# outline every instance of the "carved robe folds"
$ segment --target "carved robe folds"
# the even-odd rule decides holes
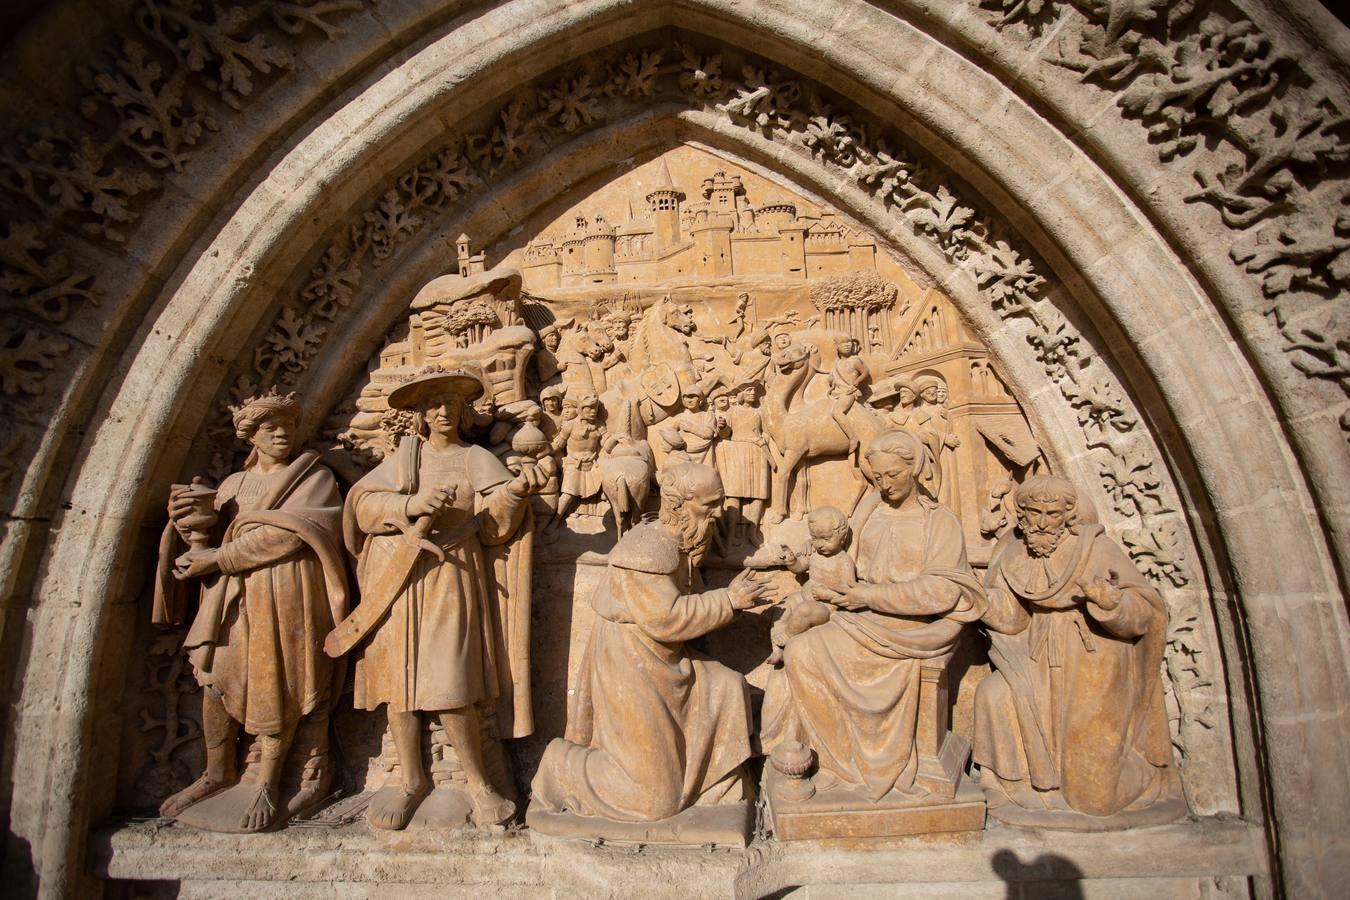
[[[1021,538],[1010,534],[996,550],[988,576],[990,608],[984,620],[991,628],[991,660],[996,670],[980,684],[976,696],[975,760],[984,769],[983,780],[991,815],[1010,823],[1084,830],[1130,827],[1169,821],[1186,813],[1172,756],[1160,671],[1166,634],[1166,614],[1162,599],[1098,525],[1084,525],[1078,535],[1068,535],[1048,558],[1031,557]],[[1096,579],[1118,582],[1120,603],[1109,611],[1085,599],[1082,586]]]
[[[528,679],[529,543],[513,542],[529,504],[502,487],[512,476],[497,458],[479,446],[463,446],[441,456],[428,452],[422,439],[408,436],[390,456],[353,488],[347,500],[345,525],[348,547],[359,557],[358,582],[364,586],[378,575],[395,545],[404,540],[395,523],[406,522],[406,503],[423,481],[456,488],[454,503],[436,519],[428,538],[446,553],[444,563],[425,553],[418,557],[403,593],[362,648],[355,670],[355,703],[358,708],[375,709],[386,702],[393,711],[437,711],[471,706],[480,701],[497,699],[497,723],[504,738],[528,735],[533,728]]]
[[[253,736],[281,733],[284,724],[315,712],[326,718],[332,694],[332,663],[322,652],[323,637],[345,615],[347,600],[345,567],[339,544],[341,505],[336,479],[313,452],[305,452],[277,474],[263,475],[248,469],[228,476],[217,491],[216,507],[230,518],[219,549],[220,575],[203,583],[200,606],[183,643],[200,683],[220,697],[228,714]],[[162,552],[154,621],[167,624],[177,617],[165,602],[175,594],[167,573],[175,554]]]
[[[762,743],[766,752],[786,741],[799,741],[815,751],[819,759],[818,790],[840,783],[854,788],[874,804],[893,791],[920,798],[927,792],[915,782],[920,770],[920,749],[915,737],[920,721],[921,668],[928,659],[944,665],[966,623],[978,619],[984,610],[984,596],[967,565],[960,525],[950,510],[927,501],[914,513],[894,511],[875,492],[863,498],[852,522],[859,586],[852,590],[869,608],[857,610],[836,609],[830,620],[788,641],[784,668],[770,676],[764,702]]]
[[[533,783],[532,828],[563,833],[535,816],[535,809],[620,822],[650,822],[671,817],[690,807],[725,804],[744,826],[747,805],[741,765],[751,756],[748,688],[739,673],[690,651],[684,643],[729,623],[735,614],[725,589],[692,594],[694,575],[674,536],[661,525],[649,522],[630,531],[611,551],[607,576],[591,600],[597,617],[582,668],[565,739],[555,739],[547,748]],[[697,829],[686,828],[685,837],[698,844]]]

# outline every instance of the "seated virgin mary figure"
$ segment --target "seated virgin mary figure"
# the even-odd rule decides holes
[[[762,747],[766,753],[798,742],[814,752],[818,764],[813,780],[816,793],[840,787],[863,803],[928,803],[930,779],[921,776],[934,757],[963,757],[936,778],[943,802],[952,802],[965,754],[942,753],[947,734],[945,702],[933,702],[933,692],[944,691],[945,663],[964,627],[982,617],[988,601],[967,562],[963,536],[957,517],[928,494],[935,477],[931,452],[919,437],[903,429],[879,434],[865,450],[875,489],[862,499],[850,522],[853,539],[849,551],[856,563],[857,585],[827,593],[824,599],[836,608],[828,620],[789,639],[783,651],[783,666],[770,675],[763,706]],[[944,677],[923,683],[921,670],[936,666]],[[935,747],[924,747],[915,735],[930,734]]]

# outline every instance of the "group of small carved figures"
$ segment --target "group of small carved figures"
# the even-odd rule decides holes
[[[252,447],[243,468],[212,489],[200,481],[172,487],[156,582],[155,621],[190,624],[184,644],[201,687],[205,772],[162,804],[162,814],[206,830],[266,831],[325,801],[330,794],[329,715],[349,678],[357,709],[385,708],[396,763],[367,806],[371,826],[401,830],[434,791],[426,732],[435,724],[457,763],[466,818],[486,829],[512,821],[519,800],[499,744],[532,733],[530,674],[531,557],[534,538],[559,531],[579,504],[607,497],[618,532],[590,604],[596,617],[570,696],[566,734],[548,744],[531,784],[529,826],[559,835],[705,843],[724,820],[743,834],[755,793],[746,773],[754,755],[766,754],[765,787],[774,817],[813,809],[910,812],[972,806],[1008,823],[1077,829],[1121,828],[1175,819],[1186,811],[1172,757],[1160,671],[1166,626],[1165,602],[1091,516],[1073,484],[1055,475],[1032,475],[1014,491],[1015,524],[999,539],[982,581],[970,567],[958,518],[937,500],[942,454],[951,444],[940,383],[871,382],[854,337],[837,336],[833,365],[819,366],[820,349],[794,340],[790,315],[719,339],[698,336],[688,309],[664,300],[662,331],[629,350],[631,314],[615,314],[575,328],[566,343],[556,327],[542,329],[530,384],[539,398],[487,409],[492,393],[473,366],[424,368],[392,389],[387,405],[410,414],[409,433],[345,494],[317,451],[296,452],[302,410],[294,396],[268,392],[233,408],[235,433]],[[806,512],[807,547],[762,543],[766,503],[788,514],[792,470],[806,457],[854,458],[864,477],[857,495]],[[746,679],[688,643],[772,604],[771,667],[756,730]],[[947,729],[946,665],[968,627],[987,637],[992,668],[975,693],[973,755],[984,797],[969,782],[970,745]],[[700,570],[706,558],[739,542],[754,549],[726,587],[706,589]],[[879,834],[952,828],[951,819],[897,816]],[[771,432],[756,401],[763,390],[779,392],[786,418]],[[684,347],[655,365],[655,339],[672,333]],[[808,402],[802,384],[817,374],[826,387]],[[838,835],[871,833],[847,822]],[[239,731],[253,737],[241,760]]]

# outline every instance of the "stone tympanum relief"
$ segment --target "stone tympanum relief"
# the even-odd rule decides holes
[[[473,825],[497,829],[520,816],[542,834],[640,843],[746,844],[761,773],[766,827],[781,840],[980,830],[988,798],[1000,819],[1075,828],[1127,827],[1184,813],[1161,703],[1161,650],[1167,616],[1159,594],[1083,511],[1092,505],[1062,491],[1064,536],[1043,560],[1025,488],[1045,481],[1051,462],[986,349],[936,288],[918,282],[854,222],[759,172],[691,145],[641,163],[550,220],[490,264],[463,235],[445,250],[450,273],[428,281],[409,302],[347,398],[328,398],[321,457],[341,476],[345,500],[329,472],[307,450],[290,467],[310,465],[332,490],[322,552],[279,531],[254,565],[298,565],[314,552],[318,573],[343,545],[357,577],[351,612],[339,577],[325,596],[331,601],[275,652],[329,674],[323,699],[348,678],[353,706],[333,723],[349,758],[332,780],[321,742],[329,723],[301,701],[278,729],[236,715],[190,636],[191,658],[202,684],[208,774],[165,804],[180,820],[203,827],[265,830],[287,816],[226,809],[228,822],[189,817],[186,803],[224,787],[240,759],[217,737],[238,722],[255,738],[244,781],[253,804],[301,812],[275,780],[293,720],[323,732],[303,745],[320,795],[340,780],[333,821],[362,816],[376,829]],[[240,481],[286,468],[295,404],[273,394],[254,458],[213,491],[201,478],[174,490],[164,559],[180,576],[209,576],[198,621],[233,623],[250,603],[280,604],[210,548],[217,507],[241,496]],[[267,508],[287,509],[288,494],[255,490]],[[161,782],[172,748],[153,758]],[[211,586],[243,577],[243,593]],[[229,662],[235,636],[217,642]]]

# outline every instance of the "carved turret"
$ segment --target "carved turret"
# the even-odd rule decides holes
[[[646,195],[655,230],[657,253],[674,245],[680,240],[679,222],[681,202],[685,199],[685,195],[676,189],[671,178],[666,162],[663,158],[659,163],[657,187]]]

